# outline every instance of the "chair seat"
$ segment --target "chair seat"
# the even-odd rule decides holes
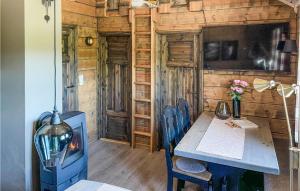
[[[179,157],[173,157],[173,172],[179,173],[181,174],[195,178],[206,181],[210,181],[212,174],[205,169],[203,172],[199,172],[199,169],[201,169],[203,165],[200,161],[191,161],[194,159],[190,159]],[[177,165],[175,164],[180,163],[186,163],[192,162],[193,163],[193,167],[195,167],[195,170],[185,169],[179,169]],[[181,167],[183,167],[183,165],[178,165]],[[194,170],[194,172],[198,171],[197,173],[193,173]],[[200,166],[197,166],[198,165]]]

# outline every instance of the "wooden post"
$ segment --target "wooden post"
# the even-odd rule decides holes
[[[135,112],[136,108],[135,103],[136,89],[135,85],[136,77],[136,67],[135,69],[136,61],[136,56],[135,52],[136,48],[136,42],[135,23],[135,13],[134,9],[131,9],[130,14],[132,30],[132,111],[131,116],[132,122],[131,120],[132,130],[132,138],[131,136],[132,142],[132,148],[135,148],[135,123]]]

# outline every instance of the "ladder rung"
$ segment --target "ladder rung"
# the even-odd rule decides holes
[[[147,85],[151,86],[151,83],[149,82],[133,82],[137,85]]]
[[[135,65],[136,68],[149,68],[150,70],[151,66],[149,65]]]
[[[151,51],[151,49],[147,49],[143,48],[145,49],[141,48],[137,48],[136,51]]]
[[[136,35],[151,35],[151,32],[135,32]]]
[[[143,14],[139,15],[135,15],[135,17],[151,17],[151,15],[148,15]]]
[[[147,119],[151,119],[151,116],[139,114],[135,114],[134,117],[138,118]]]
[[[138,131],[134,131],[134,134],[145,136],[151,137],[151,133],[147,132]]]
[[[151,100],[150,99],[136,98],[135,101],[142,102],[151,102]]]

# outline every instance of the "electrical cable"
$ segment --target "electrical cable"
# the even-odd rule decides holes
[[[53,20],[54,24],[54,111],[57,111],[57,104],[56,100],[57,96],[56,87],[57,89],[56,85],[57,81],[56,77],[57,79],[57,73],[56,75],[57,71],[55,70],[57,70],[56,66],[57,62],[57,58],[56,45],[56,4],[55,0],[53,1],[54,3],[54,22]]]

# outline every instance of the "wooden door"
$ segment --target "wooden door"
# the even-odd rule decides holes
[[[75,57],[75,29],[71,27],[63,27],[62,36],[62,59],[63,87],[63,112],[72,111],[78,110],[78,104],[77,83],[76,77],[77,75],[77,69]]]
[[[100,52],[102,63],[101,69],[102,75],[102,95],[101,99],[102,105],[102,121],[101,125],[102,131],[101,137],[117,140],[129,142],[131,133],[130,126],[130,108],[131,104],[130,100],[131,84],[131,77],[130,73],[131,67],[130,57],[131,53],[130,46],[130,36],[109,36],[101,38],[101,43]]]
[[[189,104],[189,109],[191,117],[191,122],[195,121],[202,111],[202,69],[200,66],[202,62],[200,50],[201,46],[200,42],[201,38],[201,34],[181,33],[177,34],[160,35],[159,39],[160,43],[159,52],[159,66],[156,66],[160,72],[156,75],[158,88],[156,95],[158,102],[158,108],[156,108],[157,118],[159,119],[164,107],[168,105],[176,106],[176,100],[179,98],[183,98],[187,100]],[[160,125],[158,122],[157,126],[160,133],[158,142],[161,143],[162,138]]]

